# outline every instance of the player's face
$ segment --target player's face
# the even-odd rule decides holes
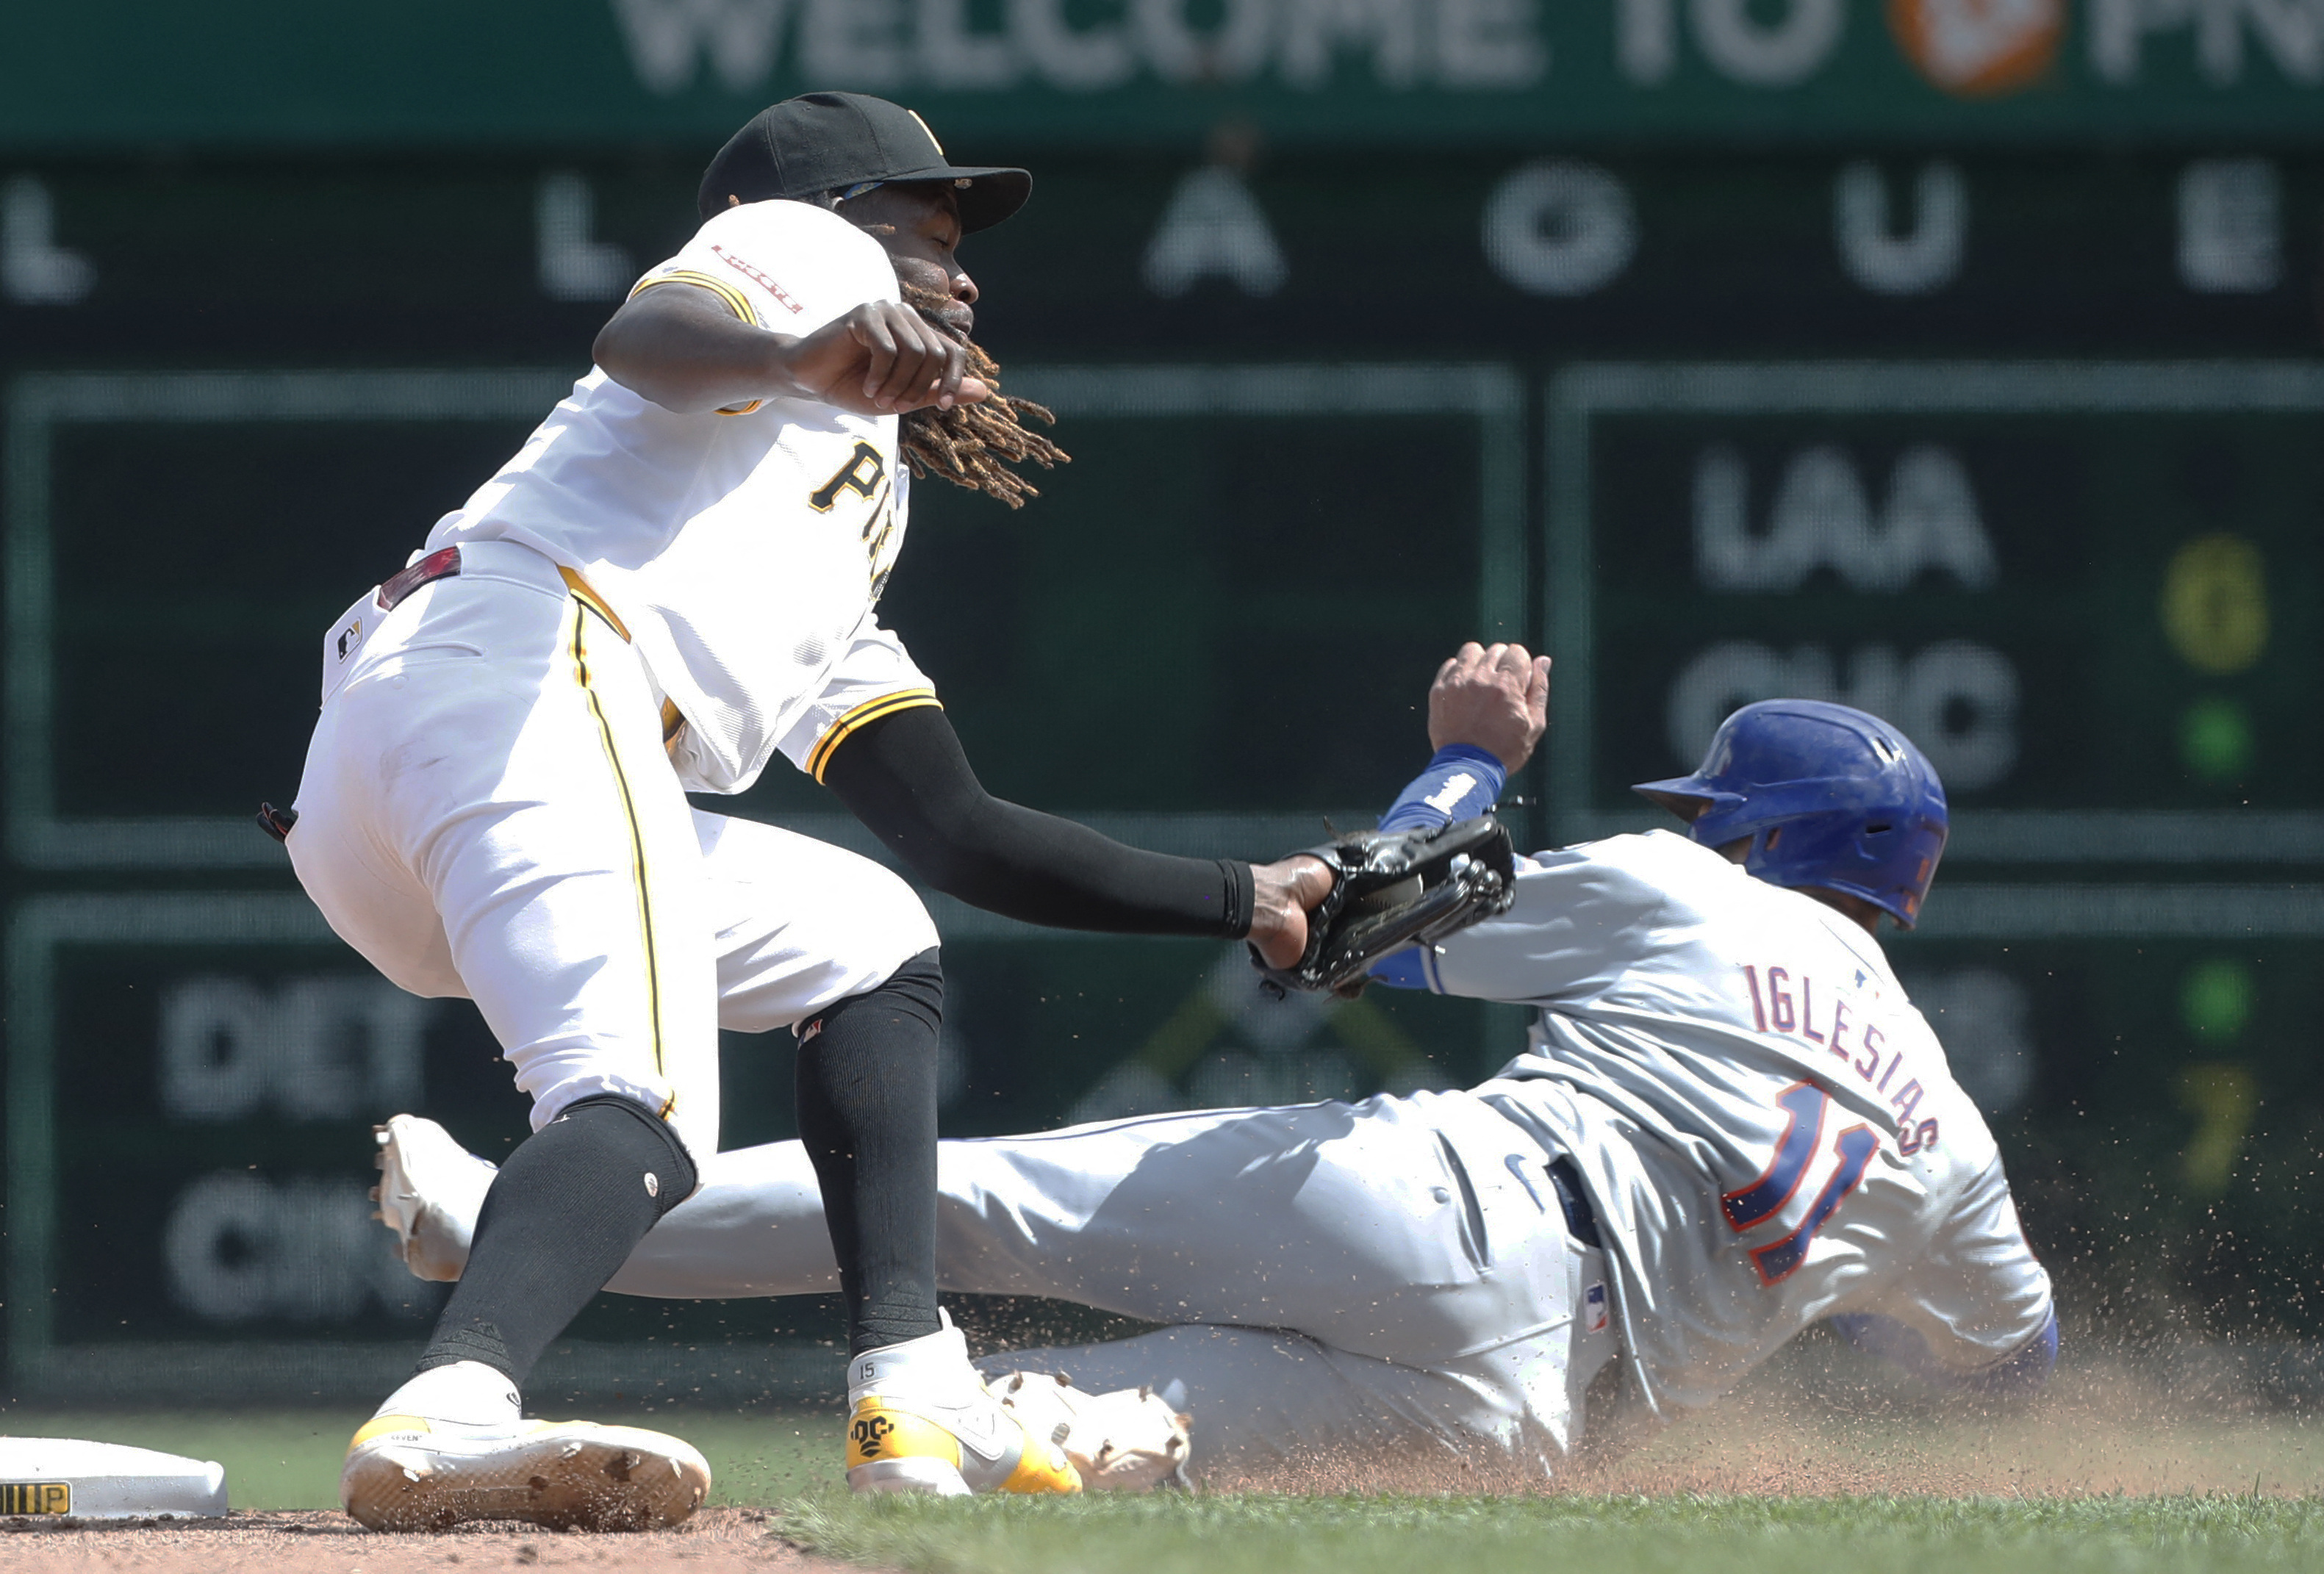
[[[873,235],[889,253],[901,279],[951,299],[953,306],[940,314],[946,326],[964,334],[973,331],[973,305],[981,293],[954,254],[963,237],[956,197],[949,187],[934,181],[883,186],[841,205],[841,215]]]

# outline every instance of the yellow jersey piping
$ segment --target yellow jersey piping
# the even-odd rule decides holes
[[[586,621],[584,609],[597,610],[577,596],[570,646],[576,677],[599,732],[600,740],[613,777],[629,833],[642,943],[644,946],[653,1061],[656,1075],[667,1082],[658,958],[643,839],[632,790],[618,754],[611,724],[589,676],[585,635]],[[667,1120],[675,1104],[674,1091],[660,1107],[659,1117]]]
[[[650,289],[668,284],[687,284],[709,290],[722,300],[739,319],[752,327],[763,327],[747,297],[734,286],[713,275],[693,270],[678,270],[641,279],[631,292],[631,299]],[[714,413],[724,416],[748,415],[762,407],[764,400],[754,400],[740,406],[717,409]]]
[[[675,283],[689,284],[709,290],[723,300],[739,319],[753,327],[762,326],[749,300],[735,286],[713,275],[694,270],[678,270],[641,279],[629,294],[631,299],[652,288]]]
[[[632,642],[632,635],[622,620],[586,582],[574,569],[560,566],[558,570],[560,576],[575,598],[597,614],[626,642]]]
[[[846,712],[822,735],[807,758],[807,771],[820,784],[833,755],[845,739],[873,721],[907,709],[924,707],[944,708],[932,688],[918,687],[888,694],[865,702]]]

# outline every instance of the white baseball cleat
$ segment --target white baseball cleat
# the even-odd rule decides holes
[[[991,1377],[988,1388],[1032,1435],[1055,1437],[1076,1469],[1085,1487],[1093,1490],[1149,1490],[1167,1484],[1185,1486],[1190,1453],[1191,1415],[1176,1411],[1148,1386],[1098,1394],[1074,1387],[1066,1375],[1019,1372]]]
[[[380,1209],[374,1214],[396,1234],[399,1255],[414,1275],[429,1281],[457,1281],[465,1268],[483,1201],[497,1173],[496,1166],[463,1148],[438,1122],[414,1115],[401,1114],[374,1128],[382,1180],[370,1194]]]
[[[473,1521],[517,1520],[560,1530],[643,1530],[674,1525],[688,1518],[706,1497],[712,1476],[703,1455],[679,1439],[641,1429],[575,1422],[523,1421],[486,1426],[391,1413],[374,1418],[355,1434],[343,1468],[339,1496],[346,1513],[371,1530],[435,1531]]]
[[[945,1315],[939,1332],[851,1357],[846,1472],[849,1487],[858,1493],[910,1493],[951,1496],[977,1493],[1068,1494],[1082,1490],[1075,1467],[1047,1430],[1037,1433],[991,1395],[968,1361],[964,1339]]]

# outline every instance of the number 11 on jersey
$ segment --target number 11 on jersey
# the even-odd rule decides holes
[[[1721,1196],[1722,1210],[1730,1228],[1740,1234],[1779,1214],[1796,1194],[1820,1146],[1830,1097],[1812,1084],[1803,1081],[1788,1087],[1775,1100],[1787,1115],[1784,1128],[1767,1168],[1754,1183]],[[1858,1124],[1840,1132],[1831,1146],[1839,1162],[1796,1228],[1774,1243],[1751,1249],[1750,1256],[1764,1284],[1772,1285],[1787,1277],[1803,1264],[1814,1237],[1862,1181],[1879,1141],[1869,1125]]]

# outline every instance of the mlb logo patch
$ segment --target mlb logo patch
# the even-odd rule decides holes
[[[1593,1282],[1586,1288],[1584,1299],[1584,1326],[1587,1332],[1601,1331],[1608,1327],[1609,1313],[1606,1285],[1601,1282]]]
[[[341,662],[346,661],[360,642],[362,634],[362,621],[358,619],[353,621],[337,632],[335,642],[337,658]]]

